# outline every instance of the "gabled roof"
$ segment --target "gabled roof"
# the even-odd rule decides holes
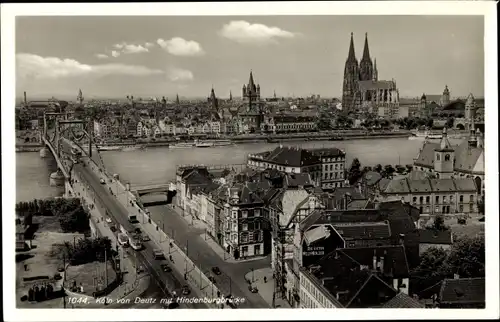
[[[332,224],[338,234],[340,234],[344,240],[352,240],[375,239],[382,239],[389,238],[391,234],[389,225],[387,221],[383,221],[381,222],[365,222],[343,223],[336,223]]]
[[[454,304],[485,303],[485,277],[480,278],[472,278],[450,279],[445,279],[442,283],[438,298],[441,304]]]
[[[274,150],[264,157],[265,161],[276,164],[297,167],[307,166],[321,163],[320,159],[316,156],[315,156],[310,152],[304,149],[297,148],[291,147],[286,147],[280,146]]]
[[[284,186],[287,187],[300,187],[298,186],[306,187],[310,187],[314,186],[314,184],[311,179],[309,174],[307,173],[300,173],[296,174],[292,173],[287,173],[285,176],[285,181]]]
[[[472,172],[473,171],[481,156],[484,157],[484,149],[481,147],[469,147],[467,141],[463,141],[455,150],[455,163],[454,168],[458,171]]]
[[[382,308],[389,308],[387,309],[396,308],[423,308],[426,306],[421,303],[415,299],[400,291],[397,295],[385,304],[384,304]]]
[[[394,246],[383,246],[360,248],[348,248],[340,249],[339,252],[342,252],[360,264],[365,266],[372,267],[373,265],[373,257],[376,256],[379,258],[383,256],[384,258],[384,273],[392,272],[393,276],[396,278],[406,278],[410,276],[410,271],[405,251],[404,246],[400,245]]]
[[[329,148],[316,148],[308,149],[311,153],[317,156],[324,157],[340,157],[345,156],[345,153],[341,150],[337,148],[333,147]]]

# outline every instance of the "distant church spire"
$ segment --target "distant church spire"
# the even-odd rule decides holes
[[[232,93],[230,89],[230,91],[229,100],[232,101]]]
[[[365,40],[363,54],[362,60],[371,60],[369,51],[368,38],[367,33],[365,33]]]
[[[374,60],[373,73],[373,77],[372,77],[374,81],[378,81],[378,71],[376,61],[376,57]]]
[[[362,59],[361,59],[359,68],[360,70],[360,80],[363,81],[368,81],[373,80],[374,68],[372,61],[370,57],[367,32],[366,34],[365,32],[365,41]]]
[[[176,104],[179,104],[180,102],[178,94],[176,94]]]
[[[349,51],[347,60],[350,61],[354,61],[356,60],[355,53],[353,37],[353,33],[351,31],[351,37]]]

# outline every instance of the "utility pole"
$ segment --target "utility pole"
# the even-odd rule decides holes
[[[108,274],[107,269],[108,271],[107,262],[107,251],[105,248],[104,253],[104,258],[105,270],[105,274],[106,288],[108,285]]]
[[[64,275],[62,288],[63,290],[63,308],[66,309],[66,295],[64,287],[65,285],[67,272],[66,269],[66,256],[67,255],[63,254],[63,261]]]

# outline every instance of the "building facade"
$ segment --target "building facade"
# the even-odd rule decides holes
[[[322,166],[321,183],[321,188],[324,190],[329,190],[344,186],[346,180],[344,176],[345,170],[346,155],[345,152],[337,148],[322,148],[318,149],[310,149],[310,151],[321,159]]]

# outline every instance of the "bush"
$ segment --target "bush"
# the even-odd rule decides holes
[[[63,255],[68,259],[71,265],[79,265],[95,261],[104,261],[105,257],[111,258],[112,254],[111,245],[111,241],[106,237],[93,239],[85,238],[80,239],[74,244],[69,242],[65,242],[62,246]],[[108,253],[105,255],[106,251]]]

